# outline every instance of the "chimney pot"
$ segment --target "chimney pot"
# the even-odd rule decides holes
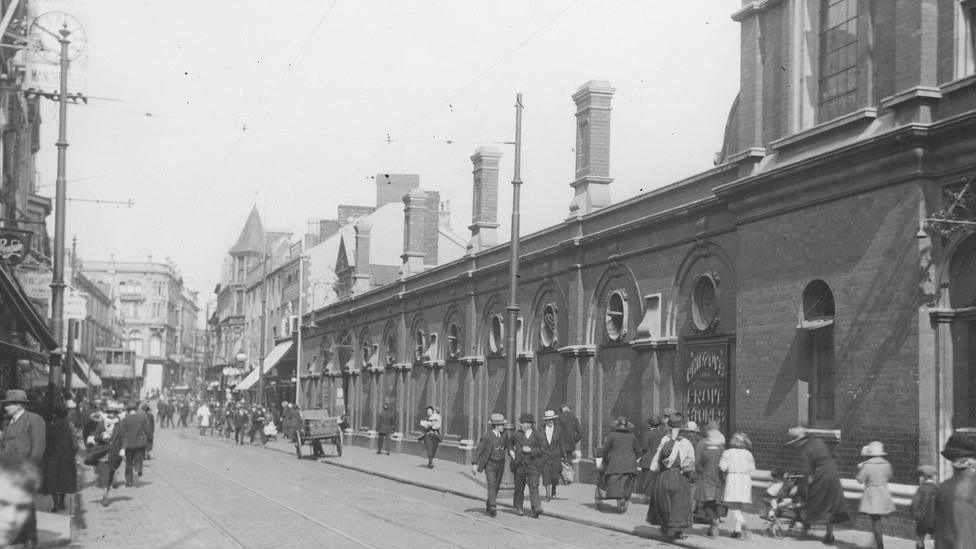
[[[473,164],[473,194],[472,223],[469,227],[471,238],[467,246],[469,253],[477,253],[485,249],[493,247],[497,244],[498,183],[499,161],[502,154],[496,147],[478,147],[470,158]]]
[[[577,105],[576,164],[576,179],[571,185],[575,191],[575,196],[570,205],[570,217],[577,217],[607,206],[611,204],[609,185],[612,181],[609,175],[611,100],[615,91],[606,80],[591,80],[579,88],[572,98]]]

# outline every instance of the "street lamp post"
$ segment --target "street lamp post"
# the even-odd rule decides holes
[[[53,405],[60,399],[61,377],[61,358],[63,338],[64,294],[64,272],[66,201],[66,150],[68,146],[66,135],[68,58],[69,32],[66,25],[59,29],[60,55],[59,122],[59,137],[56,143],[57,151],[57,166],[55,212],[55,229],[52,292],[52,325],[53,335],[58,345],[58,353],[52,354],[49,372],[49,403]]]
[[[508,315],[506,334],[507,344],[506,363],[508,378],[507,388],[509,417],[514,419],[516,414],[515,404],[515,379],[517,372],[517,327],[519,308],[517,297],[517,293],[519,270],[519,235],[520,213],[520,187],[522,183],[520,175],[522,100],[522,94],[518,92],[516,100],[516,126],[513,189],[513,207],[511,217],[510,265],[509,274],[509,302],[506,308]]]

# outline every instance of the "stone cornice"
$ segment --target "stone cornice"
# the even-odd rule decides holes
[[[792,146],[817,136],[832,132],[840,128],[844,128],[860,122],[862,123],[877,118],[877,109],[873,108],[863,108],[800,132],[769,142],[768,147],[775,150],[782,149]]]
[[[673,350],[677,348],[677,337],[667,337],[665,338],[649,338],[631,341],[630,344],[631,348],[637,351],[662,351]]]
[[[915,100],[938,100],[942,98],[942,92],[939,88],[923,86],[916,86],[882,99],[880,103],[883,108],[891,108],[900,104]]]
[[[395,363],[392,367],[395,371],[400,372],[408,372],[412,370],[412,363]]]
[[[762,11],[770,8],[781,2],[781,0],[753,0],[744,5],[741,9],[735,12],[731,15],[731,19],[740,23],[746,19],[755,15]]]
[[[934,308],[928,310],[930,320],[933,325],[948,323],[960,320],[965,320],[967,321],[976,320],[976,306],[971,307],[959,308]]]
[[[466,356],[458,359],[459,363],[465,366],[471,367],[472,366],[476,366],[484,364],[485,360],[485,356]]]

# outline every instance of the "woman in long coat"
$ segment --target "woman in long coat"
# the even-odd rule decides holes
[[[603,443],[602,485],[605,490],[605,499],[617,499],[620,512],[625,512],[628,506],[634,486],[634,482],[637,472],[637,459],[640,454],[639,443],[635,435],[631,431],[634,425],[625,417],[618,417],[613,424],[614,430],[608,434]]]
[[[676,413],[667,420],[670,431],[662,440],[652,460],[651,471],[658,473],[656,477],[646,520],[651,524],[660,526],[663,534],[678,540],[687,538],[683,531],[691,526],[693,521],[691,489],[688,477],[694,470],[695,460],[694,449],[689,440],[681,434],[681,428],[684,424],[683,415]]]
[[[826,523],[824,543],[834,543],[833,524],[847,522],[850,518],[847,512],[838,467],[830,451],[822,440],[809,436],[804,427],[796,427],[787,431],[791,438],[787,443],[798,448],[803,470],[808,479],[805,505],[802,514],[805,532],[809,530],[813,524]]]
[[[542,473],[542,483],[546,491],[546,501],[551,501],[555,495],[557,486],[561,478],[562,473],[563,445],[562,432],[560,426],[555,423],[559,416],[552,410],[546,410],[543,417],[544,426],[541,432],[543,440]]]
[[[697,509],[701,511],[709,525],[708,536],[713,537],[718,534],[719,512],[719,502],[723,497],[724,483],[719,464],[725,449],[725,438],[719,429],[719,423],[710,421],[704,428],[705,438],[699,441],[695,449],[695,470],[698,480],[698,484],[694,496]]]
[[[77,473],[75,460],[76,452],[74,428],[67,418],[67,409],[62,405],[58,405],[52,410],[53,416],[46,426],[46,444],[43,459],[43,472],[41,493],[53,496],[53,513],[65,509],[65,494],[77,492]]]

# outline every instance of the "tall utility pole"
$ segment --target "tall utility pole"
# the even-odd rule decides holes
[[[49,372],[49,404],[53,405],[60,400],[62,361],[61,356],[64,337],[63,320],[64,308],[64,273],[66,202],[66,150],[68,146],[66,136],[68,57],[68,48],[70,31],[65,27],[59,28],[60,56],[59,132],[57,146],[57,166],[55,212],[55,229],[52,292],[52,331],[59,348],[57,354],[52,354]]]
[[[520,176],[522,100],[522,94],[518,93],[516,99],[516,124],[514,174],[512,182],[513,188],[513,205],[511,221],[511,229],[509,283],[509,304],[505,307],[509,317],[506,322],[507,370],[508,384],[507,388],[509,417],[514,421],[517,413],[515,399],[515,380],[517,373],[517,327],[519,308],[517,297],[517,293],[519,270],[519,234],[520,212],[520,187],[522,183]]]
[[[302,319],[303,313],[304,289],[304,240],[300,242],[299,265],[299,286],[297,330],[296,341],[295,390],[295,405],[300,406],[301,388],[302,345],[302,329],[303,323]]]
[[[263,263],[262,270],[261,305],[260,330],[259,349],[259,362],[257,366],[259,370],[258,389],[258,397],[257,401],[258,405],[263,406],[264,402],[264,362],[266,350],[266,312],[267,290],[268,263],[269,259],[267,249],[266,235],[262,230]]]

